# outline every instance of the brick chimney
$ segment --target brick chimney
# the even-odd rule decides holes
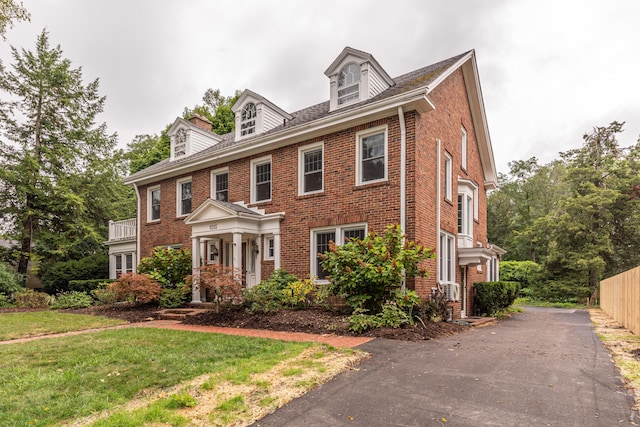
[[[206,131],[211,132],[212,130],[212,124],[208,119],[201,115],[194,112],[188,120],[190,122],[200,128]]]

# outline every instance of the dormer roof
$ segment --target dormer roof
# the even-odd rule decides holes
[[[173,161],[192,155],[216,144],[222,141],[222,137],[204,129],[202,125],[200,126],[182,118],[178,117],[171,126],[167,132],[171,142],[171,149],[170,160]],[[207,119],[199,116],[200,121]]]
[[[232,107],[232,110],[235,114],[235,139],[238,140],[261,134],[281,125],[290,120],[294,117],[264,97],[246,88]]]

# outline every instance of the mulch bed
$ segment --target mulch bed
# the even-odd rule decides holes
[[[219,314],[213,310],[189,317],[182,322],[185,324],[285,331],[321,334],[355,335],[348,330],[347,315],[334,311],[318,309],[294,310],[285,310],[269,313],[251,313],[240,307],[224,308]],[[410,341],[418,341],[441,338],[466,331],[469,327],[454,323],[442,322],[425,322],[424,326],[419,321],[412,325],[406,325],[398,329],[382,328],[367,331],[359,336],[374,337]],[[133,304],[122,303],[106,306],[98,306],[80,309],[61,310],[64,312],[102,316],[121,319],[133,323],[141,322],[158,319],[159,306],[152,304]],[[0,309],[0,312],[31,311],[30,309]]]

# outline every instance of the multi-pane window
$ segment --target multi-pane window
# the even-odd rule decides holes
[[[317,255],[322,254],[329,250],[329,243],[333,242],[337,245],[341,245],[347,242],[347,239],[358,239],[363,240],[366,235],[366,224],[351,224],[349,225],[343,225],[330,228],[324,228],[316,230],[312,232],[311,253],[311,275],[316,277],[320,280],[326,280],[327,272],[322,269],[322,261]]]
[[[305,194],[317,192],[321,192],[323,189],[323,144],[316,144],[311,146],[302,147],[299,152],[299,168],[300,172],[299,183],[299,194]]]
[[[160,188],[156,188],[149,191],[149,220],[152,221],[160,220],[160,211],[161,195]]]
[[[451,283],[455,282],[455,237],[452,235],[447,233],[441,232],[440,237],[440,244],[438,256],[439,268],[439,279],[440,283]]]
[[[328,273],[322,266],[322,260],[316,255],[322,254],[328,251],[330,242],[333,241],[335,242],[335,231],[325,231],[323,232],[317,232],[315,236],[316,271],[315,272],[319,280],[325,280]]]
[[[221,201],[228,202],[228,173],[220,173],[215,175],[214,181],[215,191],[215,200]]]
[[[271,170],[271,159],[267,160],[252,162],[253,168],[253,202],[267,201],[271,199],[271,185],[272,181]]]
[[[357,63],[349,63],[343,67],[338,75],[338,83],[337,87],[338,91],[338,105],[345,104],[359,99],[360,67]]]
[[[190,214],[192,210],[192,184],[191,180],[187,180],[183,181],[178,181],[178,216],[182,216]]]
[[[473,199],[468,193],[462,193],[458,195],[458,234],[472,235]]]
[[[444,187],[445,199],[452,201],[452,159],[450,155],[445,153],[445,157],[444,172],[445,173],[444,180]]]
[[[386,130],[376,132],[363,135],[359,135],[358,142],[359,171],[358,184],[382,180],[386,179],[387,163]]]
[[[256,117],[257,113],[256,111],[256,107],[254,103],[249,103],[244,106],[241,115],[241,132],[240,132],[242,136],[249,135],[255,133],[256,125]]]
[[[467,134],[466,130],[463,126],[461,129],[461,166],[463,169],[467,169]]]
[[[174,137],[174,157],[179,157],[185,155],[186,153],[187,131],[184,129],[179,129]]]
[[[275,258],[275,246],[274,239],[273,237],[269,237],[265,239],[265,254],[264,258],[267,260],[271,260]]]
[[[123,274],[128,273],[133,273],[133,254],[129,253],[130,254],[121,254],[115,255],[115,273],[117,279]]]

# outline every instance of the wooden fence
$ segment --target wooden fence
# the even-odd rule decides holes
[[[600,305],[602,310],[608,315],[628,329],[632,331],[635,335],[640,335],[640,266],[633,269],[604,280],[600,284]]]

